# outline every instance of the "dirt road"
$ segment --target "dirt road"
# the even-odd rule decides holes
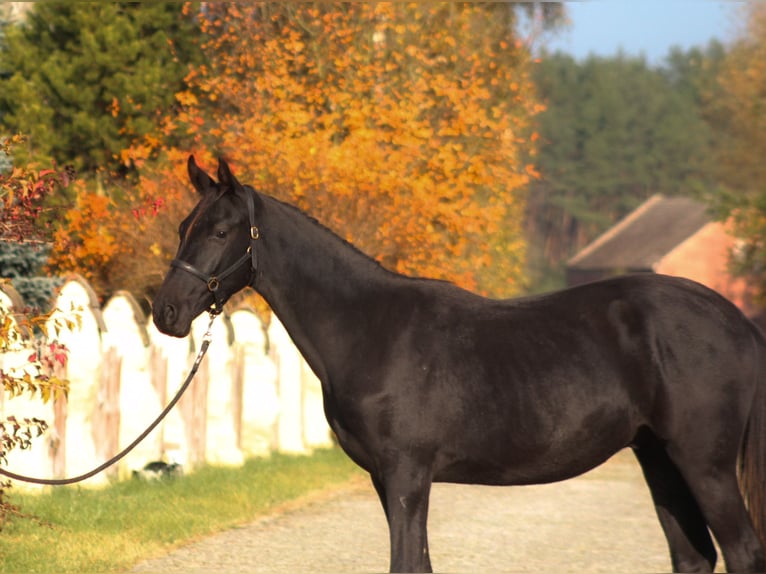
[[[650,496],[631,453],[625,451],[594,471],[572,480],[551,485],[505,488],[434,484],[429,523],[429,538],[433,567],[438,572],[666,572],[671,569],[666,544],[652,506]],[[134,573],[247,572],[305,572],[317,573],[385,572],[388,567],[388,534],[383,514],[371,485],[361,482],[238,529],[228,531],[137,566]]]

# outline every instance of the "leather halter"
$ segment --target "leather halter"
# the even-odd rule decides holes
[[[260,237],[260,230],[255,224],[254,190],[248,186],[245,186],[245,201],[247,205],[250,230],[250,236],[249,245],[245,253],[231,265],[219,273],[207,274],[201,271],[191,264],[179,259],[172,259],[170,266],[187,272],[206,283],[208,290],[213,294],[214,302],[207,311],[212,315],[220,314],[228,297],[220,291],[221,282],[236,271],[249,260],[251,261],[251,273],[257,275],[257,257],[256,242]]]

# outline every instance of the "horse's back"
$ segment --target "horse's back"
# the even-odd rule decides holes
[[[744,424],[755,387],[758,346],[752,325],[732,303],[705,287],[684,279],[649,274],[615,278],[541,296],[505,301],[482,300],[468,297],[455,323],[442,323],[437,338],[448,351],[438,356],[440,366],[432,374],[446,381],[436,393],[437,382],[428,383],[429,396],[421,395],[416,403],[421,406],[436,395],[440,403],[440,416],[448,426],[449,417],[462,418],[459,434],[446,432],[438,436],[454,450],[441,461],[440,480],[473,481],[484,472],[483,482],[497,483],[548,482],[582,473],[649,433],[664,441],[681,441],[704,420],[713,434],[718,421],[731,427],[731,417]],[[440,305],[454,308],[458,295],[454,300]]]
[[[612,352],[624,384],[632,384],[633,398],[645,402],[641,407],[648,420],[660,432],[665,431],[675,415],[698,416],[728,408],[734,400],[742,407],[730,414],[745,417],[747,401],[752,398],[758,378],[758,360],[764,349],[763,339],[758,330],[734,304],[716,292],[696,282],[683,278],[651,274],[640,274],[620,277],[565,290],[543,305],[551,312],[578,318],[583,336],[595,342],[600,350]]]

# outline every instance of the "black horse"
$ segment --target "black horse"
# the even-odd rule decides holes
[[[764,462],[766,455],[766,346],[760,332],[735,306],[711,290],[689,280],[648,274],[611,279],[541,296],[511,300],[488,300],[445,282],[401,276],[386,269],[295,208],[240,184],[221,160],[216,183],[189,158],[189,176],[202,199],[180,226],[180,247],[153,305],[154,322],[162,332],[179,337],[188,334],[192,320],[206,309],[217,313],[232,294],[250,284],[267,300],[322,383],[326,418],[345,452],[370,474],[390,527],[391,571],[431,571],[426,529],[431,482],[513,485],[559,481],[590,470],[624,447],[633,448],[649,485],[676,571],[711,571],[718,557],[708,530],[716,537],[730,572],[765,571],[766,563],[760,534],[764,521]],[[738,474],[747,497],[750,514],[739,491]]]

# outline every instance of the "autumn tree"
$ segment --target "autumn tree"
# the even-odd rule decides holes
[[[194,196],[180,192],[188,188],[188,178],[182,169],[158,169],[147,164],[134,182],[112,182],[111,194],[101,193],[79,182],[74,205],[62,213],[53,235],[53,248],[50,254],[49,267],[54,270],[76,272],[87,279],[101,299],[105,299],[118,290],[129,290],[139,298],[146,297],[151,298],[167,270],[168,257],[174,253],[177,243],[176,228],[194,204]],[[181,168],[189,152],[179,152],[168,156],[174,167]]]
[[[706,110],[707,117],[715,133],[715,161],[720,187],[709,198],[722,219],[728,219],[734,224],[734,232],[743,242],[732,259],[733,268],[750,278],[762,297],[766,291],[766,183],[766,165],[763,159],[766,155],[766,93],[763,88],[766,83],[766,6],[759,3],[747,3],[740,10],[741,23],[739,36],[729,46],[717,78],[716,91],[710,94]]]
[[[454,280],[467,287],[497,294],[513,294],[521,287],[525,247],[522,232],[525,186],[536,171],[530,163],[535,144],[529,120],[540,110],[529,79],[529,53],[512,32],[516,14],[511,4],[298,3],[209,4],[201,16],[208,65],[194,68],[186,79],[189,89],[176,94],[182,111],[166,123],[163,138],[189,137],[189,148],[224,156],[235,163],[242,180],[263,191],[295,203],[394,270]],[[151,139],[125,153],[125,160],[145,169],[150,158],[178,161],[179,149],[163,150]]]

